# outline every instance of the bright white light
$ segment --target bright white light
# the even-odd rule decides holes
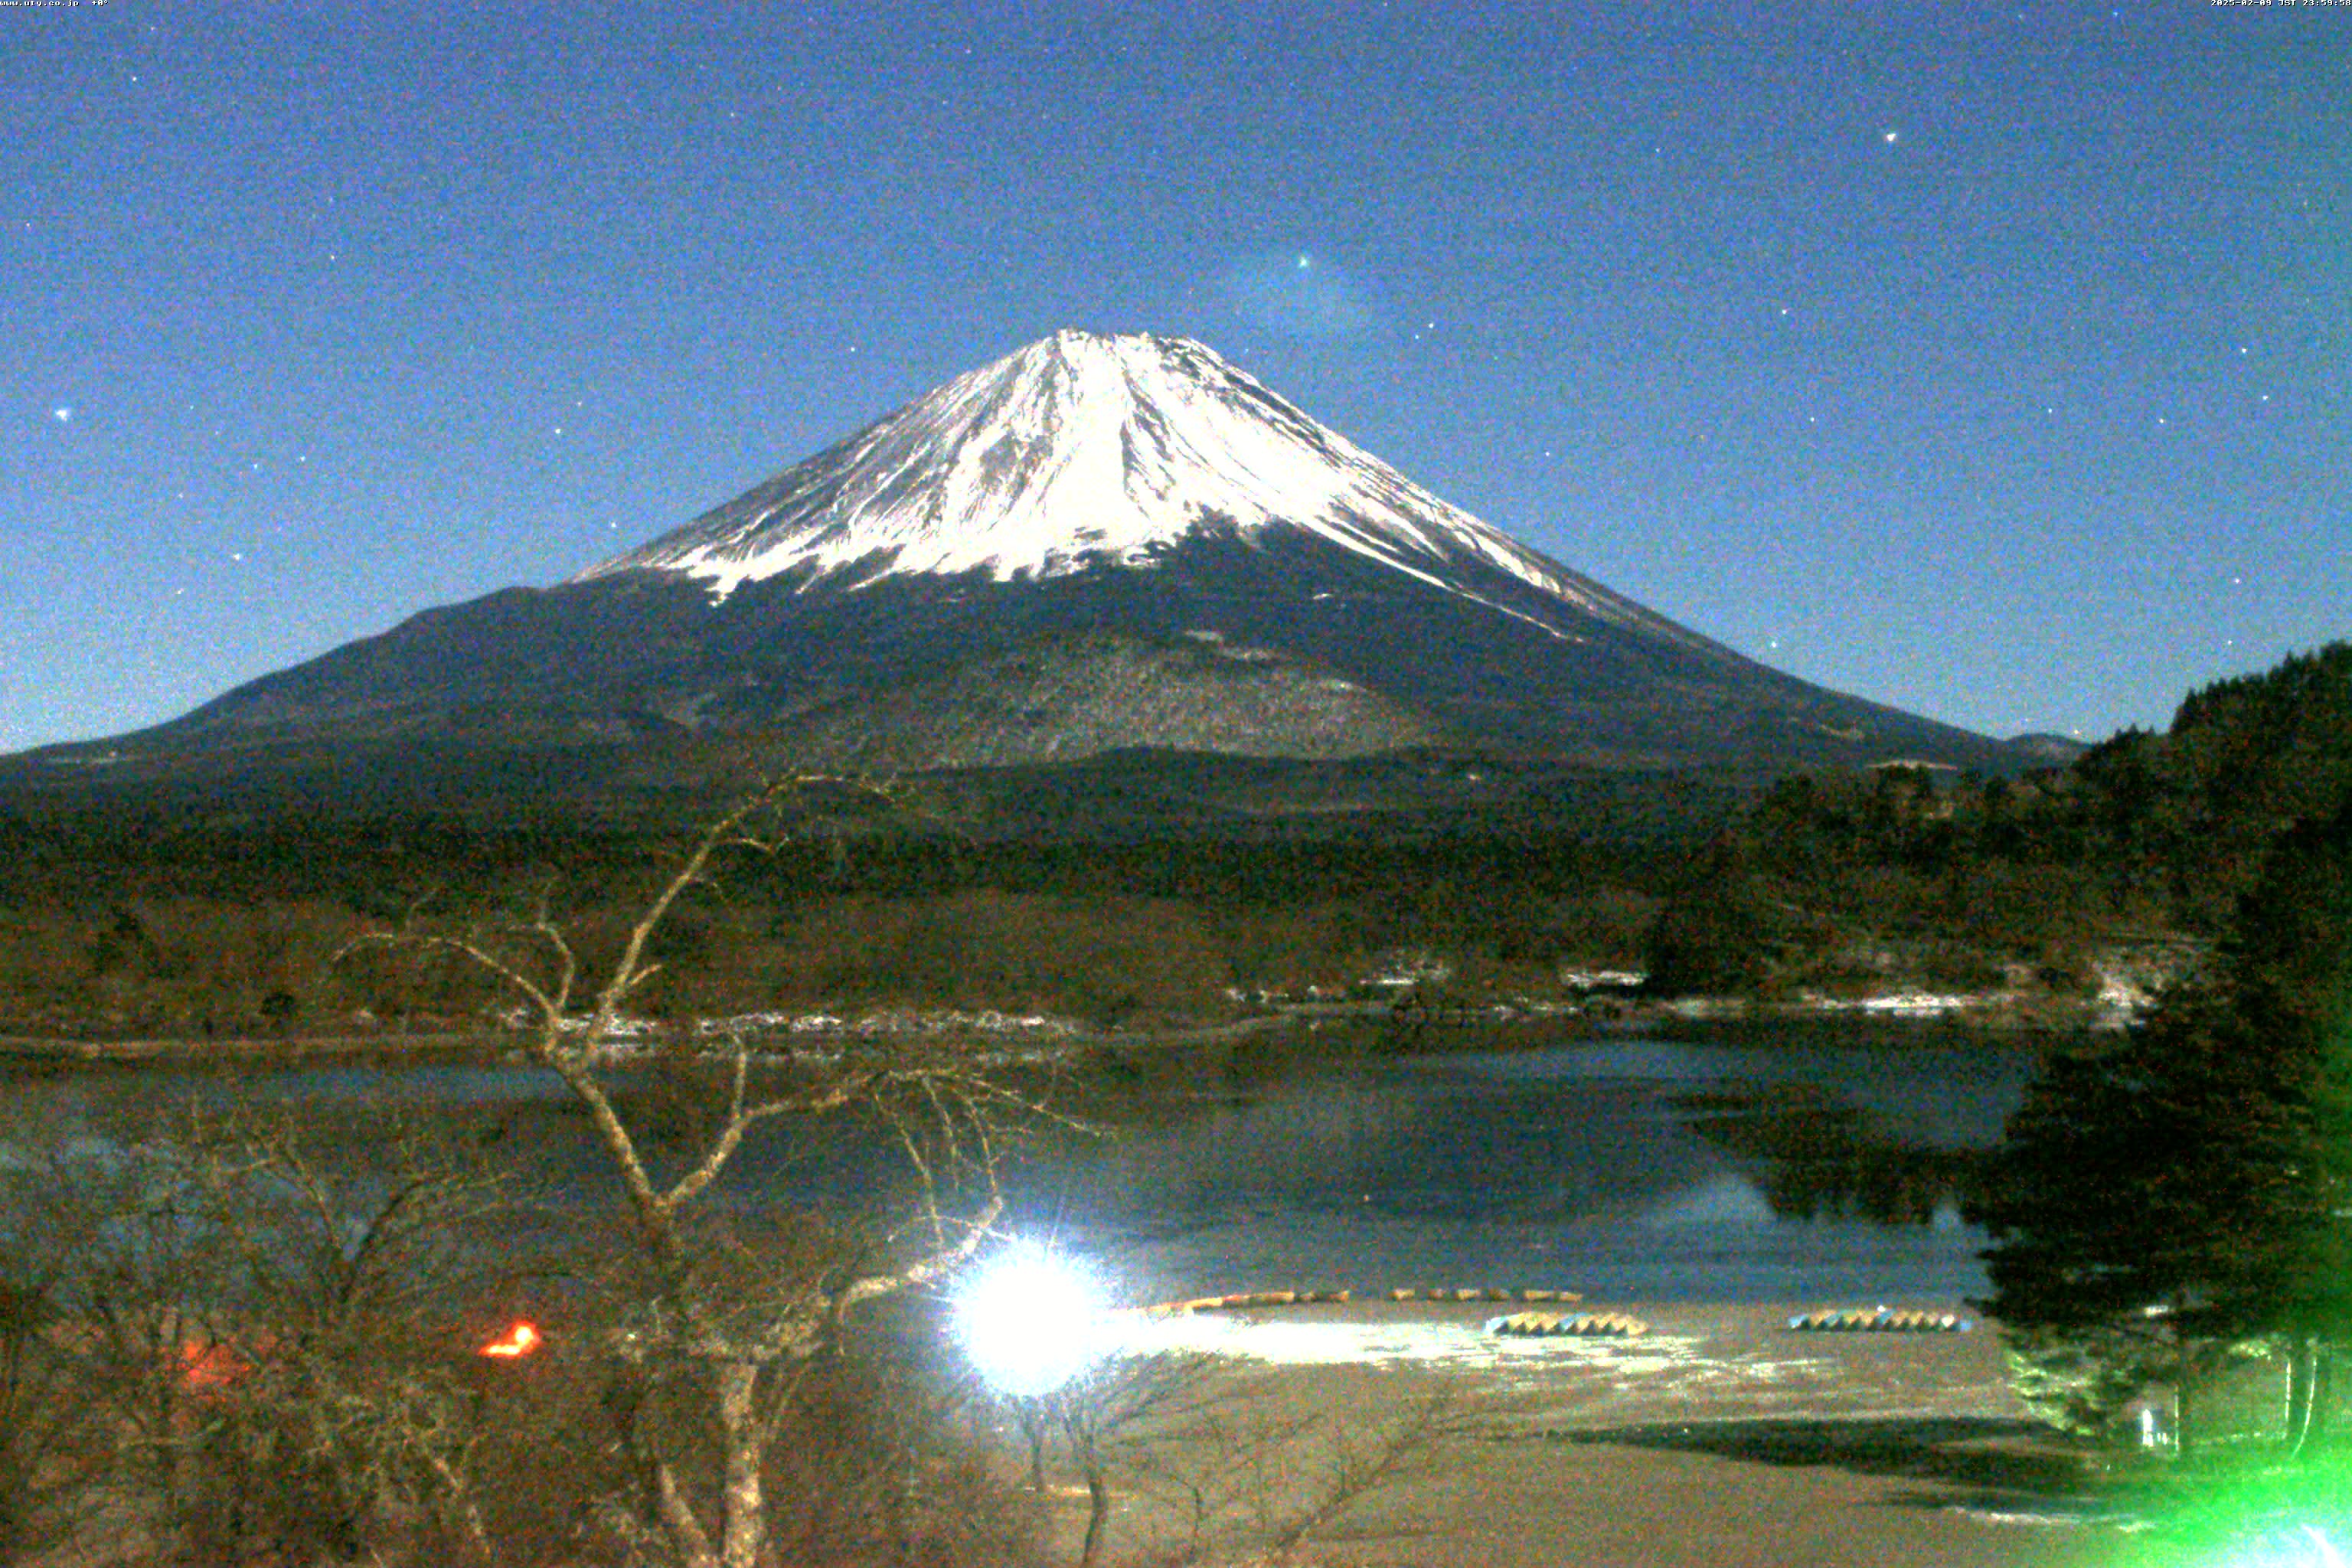
[[[1005,1393],[1032,1397],[1050,1393],[1073,1380],[1110,1350],[1106,1315],[1096,1281],[1079,1266],[1034,1247],[1010,1251],[984,1268],[958,1296],[955,1314],[959,1335],[971,1362],[991,1386]]]
[[[2245,1544],[2226,1559],[2227,1568],[2344,1568],[2346,1558],[2326,1531],[2317,1525],[2305,1523],[2286,1531]]]

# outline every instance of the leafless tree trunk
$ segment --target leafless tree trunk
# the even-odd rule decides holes
[[[755,1568],[768,1533],[761,1469],[778,1425],[782,1370],[835,1342],[847,1315],[863,1303],[938,1281],[971,1257],[1003,1208],[994,1183],[995,1119],[1034,1110],[957,1061],[847,1065],[827,1078],[756,1100],[751,1092],[749,1047],[740,1037],[730,1045],[723,1113],[696,1157],[668,1183],[657,1180],[638,1137],[594,1070],[620,1032],[627,1002],[660,970],[646,955],[651,940],[681,898],[708,880],[711,860],[724,850],[772,851],[789,839],[756,831],[782,805],[809,789],[845,785],[877,794],[870,784],[805,773],[780,779],[707,826],[632,926],[620,955],[590,1000],[584,1025],[570,1014],[583,985],[578,953],[543,905],[522,925],[449,934],[406,928],[362,933],[343,952],[373,945],[452,952],[494,974],[525,1005],[528,1057],[557,1076],[582,1107],[622,1185],[653,1279],[646,1341],[628,1354],[672,1353],[708,1369],[712,1421],[721,1438],[716,1528],[700,1517],[670,1455],[649,1455],[650,1506],[677,1558],[695,1568]],[[753,1128],[777,1118],[815,1118],[853,1107],[884,1108],[904,1099],[986,1180],[988,1197],[976,1214],[953,1218],[943,1212],[932,1166],[903,1119],[897,1124],[919,1181],[919,1243],[827,1288],[810,1283],[745,1300],[709,1282],[684,1220],[691,1206],[716,1184]]]
[[[1097,1458],[1085,1466],[1085,1479],[1089,1500],[1089,1515],[1079,1562],[1079,1568],[1093,1568],[1097,1562],[1110,1515],[1111,1499],[1106,1468]]]
[[[2324,1430],[2332,1378],[2332,1344],[2323,1337],[2304,1331],[2291,1338],[2285,1344],[2284,1442],[2290,1458],[2300,1458],[2313,1439]]]
[[[723,1562],[730,1568],[752,1564],[764,1540],[764,1515],[761,1466],[765,1452],[756,1435],[754,1403],[760,1368],[754,1361],[733,1361],[721,1363],[718,1370],[718,1413],[723,1438]]]
[[[1123,1452],[1139,1438],[1141,1427],[1189,1412],[1200,1396],[1214,1361],[1206,1355],[1165,1352],[1149,1356],[1118,1358],[1090,1370],[1062,1387],[1043,1394],[1013,1397],[1012,1409],[1029,1447],[1032,1486],[1044,1489],[1045,1451],[1049,1438],[1058,1433],[1088,1495],[1088,1515],[1079,1568],[1093,1568],[1100,1561],[1115,1503],[1113,1471]]]

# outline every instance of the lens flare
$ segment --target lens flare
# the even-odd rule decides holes
[[[1082,1267],[1036,1247],[1024,1247],[1003,1255],[979,1273],[957,1297],[954,1312],[958,1336],[974,1367],[993,1389],[1033,1398],[1067,1384],[1108,1352],[1108,1324],[1097,1284]]]
[[[2217,1568],[2344,1568],[2346,1559],[2325,1528],[2307,1523],[2279,1531],[2237,1545],[2214,1561]]]
[[[2352,1529],[2352,1474],[2342,1457],[2331,1454],[2284,1464],[2267,1455],[2214,1461],[2208,1472],[2177,1477],[2186,1495],[2154,1513],[2151,1530],[2119,1561],[2132,1564],[2190,1565],[2194,1568],[2346,1568],[2347,1531]]]

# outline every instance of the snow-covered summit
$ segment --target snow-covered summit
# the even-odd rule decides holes
[[[807,567],[807,583],[855,589],[898,574],[986,573],[999,582],[1053,578],[1107,564],[1142,568],[1189,536],[1213,531],[1254,540],[1270,530],[1295,529],[1518,617],[1465,582],[1466,565],[1496,570],[1609,622],[1689,635],[1439,500],[1195,341],[1064,330],[945,384],[736,500],[642,547],[589,568],[575,582],[642,568],[689,574],[722,600],[742,584]]]

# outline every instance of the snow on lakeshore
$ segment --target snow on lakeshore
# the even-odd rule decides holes
[[[1661,1005],[1668,1016],[1697,1022],[1738,1022],[1759,1019],[1846,1015],[1925,1020],[1973,1013],[1988,1013],[2017,1004],[2021,998],[2011,993],[1952,993],[1895,992],[1859,997],[1843,997],[1805,991],[1790,1001],[1759,1002],[1741,995],[1701,995],[1670,998]]]
[[[877,1010],[852,1019],[824,1012],[799,1014],[765,1012],[696,1021],[695,1033],[706,1037],[750,1037],[771,1034],[843,1036],[866,1038],[971,1034],[1055,1038],[1073,1037],[1083,1032],[1077,1021],[1040,1014],[1013,1014],[995,1009],[971,1011],[949,1008],[897,1008]]]
[[[1789,999],[1759,999],[1738,994],[1671,997],[1658,1005],[1666,1016],[1696,1022],[1733,1023],[1849,1016],[1854,1018],[1980,1024],[1997,1027],[2021,1024],[2079,1024],[2102,1032],[2126,1029],[2145,1016],[2155,1001],[2151,994],[2105,986],[2095,999],[2073,999],[2016,989],[1973,992],[1891,991],[1859,996],[1841,996],[1806,990]]]
[[[1601,968],[1591,970],[1567,969],[1560,970],[1557,978],[1563,986],[1581,994],[1603,990],[1627,992],[1639,991],[1648,981],[1647,970],[1624,968]]]
[[[1801,999],[1807,1007],[1826,1013],[1858,1012],[1867,1016],[1885,1016],[1906,1017],[1937,1017],[1972,1007],[1990,1007],[2014,999],[2007,994],[1936,993],[1907,991],[1855,998],[1839,998],[1808,994]]]
[[[1636,1339],[1514,1336],[1487,1332],[1483,1318],[1453,1319],[1400,1315],[1378,1317],[1349,1316],[1312,1321],[1222,1312],[1150,1316],[1121,1314],[1109,1334],[1117,1354],[1147,1355],[1167,1352],[1214,1354],[1279,1366],[1326,1365],[1412,1366],[1539,1373],[1571,1366],[1610,1370],[1627,1375],[1654,1374],[1694,1357],[1697,1341],[1685,1336],[1648,1335]]]
[[[1488,1333],[1481,1307],[1469,1315],[1362,1304],[1337,1313],[1210,1313],[1161,1317],[1116,1313],[1106,1338],[1110,1353],[1198,1352],[1276,1370],[1346,1367],[1475,1374],[1489,1391],[1537,1396],[1518,1409],[1532,1425],[1572,1430],[1699,1410],[1714,1417],[1788,1418],[2022,1415],[2007,1381],[1998,1335],[1807,1335],[1785,1329],[1790,1304],[1634,1303],[1628,1304],[1649,1326],[1649,1332],[1631,1338],[1519,1337]]]
[[[803,1045],[849,1040],[916,1039],[981,1037],[998,1041],[1065,1042],[1085,1032],[1077,1021],[1042,1014],[1013,1014],[993,1009],[884,1008],[849,1018],[825,1012],[794,1013],[766,1011],[696,1020],[681,1028],[644,1017],[623,1016],[614,1020],[601,1043],[603,1055],[617,1058],[651,1053],[664,1038],[684,1037],[705,1042],[707,1051],[741,1040],[761,1055],[829,1056],[836,1053]],[[537,1021],[526,1008],[515,1007],[498,1015],[504,1026],[520,1031],[532,1028]],[[566,1035],[585,1034],[594,1020],[585,1014],[565,1016],[559,1026]],[[773,1043],[778,1036],[793,1041],[780,1049]]]

